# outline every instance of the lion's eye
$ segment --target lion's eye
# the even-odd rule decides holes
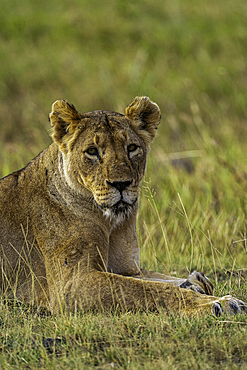
[[[137,145],[135,144],[130,144],[128,147],[128,152],[133,152],[137,149]]]
[[[93,147],[89,148],[88,148],[86,152],[90,155],[93,156],[99,156],[99,152],[98,152],[97,148]]]

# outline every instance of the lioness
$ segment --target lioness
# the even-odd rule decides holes
[[[78,113],[74,106],[63,100],[58,100],[53,104],[50,119],[53,130],[53,143],[43,151],[24,168],[0,180],[0,204],[1,288],[3,294],[38,305],[43,305],[54,311],[81,309],[111,310],[118,308],[122,310],[146,309],[155,310],[162,308],[168,313],[201,314],[209,310],[218,317],[223,311],[230,313],[247,312],[244,302],[230,296],[219,298],[212,296],[214,286],[204,275],[197,272],[192,273],[187,279],[174,278],[140,268],[138,243],[136,233],[136,222],[139,188],[144,175],[149,145],[155,135],[160,119],[160,108],[147,97],[136,97],[126,109],[126,115],[107,111],[95,111],[82,114]]]

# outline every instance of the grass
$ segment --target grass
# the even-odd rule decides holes
[[[247,87],[246,50],[247,30],[246,25],[247,3],[240,0],[209,0],[205,2],[191,1],[106,0],[99,2],[95,0],[55,0],[43,2],[9,0],[1,3],[0,18],[0,133],[0,177],[22,167],[50,143],[48,114],[55,99],[64,98],[74,104],[80,112],[101,109],[122,111],[135,95],[147,95],[161,107],[162,121],[150,153],[145,180],[142,187],[138,220],[138,235],[141,247],[141,259],[143,267],[184,277],[194,268],[204,272],[214,281],[216,295],[231,294],[247,301],[246,281],[247,257],[246,228],[246,181]],[[94,367],[102,369],[113,368],[137,369],[142,368],[230,368],[247,369],[246,344],[246,317],[224,318],[215,319],[209,316],[192,320],[150,313],[124,314],[82,314],[58,317],[42,315],[17,302],[9,304],[2,302],[0,306],[1,341],[0,365],[2,369],[39,368],[81,369]],[[57,338],[56,346],[48,346],[47,338]]]
[[[15,305],[10,308],[2,304],[0,313],[1,323],[1,368],[27,368],[31,369],[42,368],[78,369],[95,367],[102,369],[107,368],[150,369],[154,367],[164,369],[171,368],[221,368],[223,363],[226,369],[244,368],[247,360],[246,327],[246,320],[240,316],[236,319],[230,320],[225,318],[217,320],[210,316],[192,320],[185,318],[168,317],[152,313],[133,314],[129,313],[119,315],[93,314],[59,317],[45,316],[41,317],[33,312],[31,313],[25,306]]]

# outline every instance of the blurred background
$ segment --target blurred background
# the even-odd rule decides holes
[[[219,270],[224,272],[245,271],[247,259],[246,234],[246,196],[247,70],[247,2],[240,0],[209,0],[202,2],[194,0],[103,0],[39,0],[0,0],[0,175],[4,176],[24,166],[43,149],[51,143],[48,114],[54,101],[61,98],[73,103],[80,112],[99,109],[117,111],[123,114],[125,108],[136,95],[147,95],[161,107],[162,119],[157,137],[151,148],[146,177],[143,183],[138,221],[139,239],[142,246],[141,258],[145,267],[174,272],[196,268],[214,274],[216,280],[220,278]]]

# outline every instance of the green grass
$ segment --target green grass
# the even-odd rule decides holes
[[[144,267],[185,277],[193,268],[204,272],[214,281],[217,295],[231,294],[247,301],[246,281],[247,259],[246,224],[247,156],[246,147],[247,125],[247,70],[246,66],[247,48],[247,3],[241,0],[210,0],[203,2],[192,0],[143,1],[116,0],[53,0],[49,2],[29,0],[8,0],[0,3],[0,177],[22,167],[50,143],[48,115],[55,100],[61,98],[68,99],[80,112],[101,109],[123,111],[135,95],[147,95],[161,107],[162,121],[150,153],[145,180],[142,187],[138,220],[138,235],[141,247],[141,260]],[[208,368],[247,369],[246,317],[214,319],[210,316],[192,320],[150,313],[117,315],[83,314],[59,317],[39,315],[24,305],[6,305],[3,301],[0,305],[0,367],[4,369],[35,368],[83,369],[93,367],[134,369],[165,368]],[[46,349],[41,341],[49,337],[61,339],[55,348]]]
[[[61,317],[45,316],[41,317],[24,306],[17,305],[10,307],[2,305],[0,310],[1,330],[1,348],[0,365],[2,369],[36,368],[53,369],[57,368],[64,369],[104,368],[147,369],[158,368],[162,369],[175,368],[189,369],[202,368],[219,368],[233,369],[246,368],[247,356],[246,329],[246,320],[241,316],[230,320],[224,317],[218,320],[210,316],[192,320],[185,318],[168,317],[162,314],[147,313],[137,314],[128,313],[119,315],[95,314],[81,314]],[[52,346],[52,340],[56,340],[56,344]]]

